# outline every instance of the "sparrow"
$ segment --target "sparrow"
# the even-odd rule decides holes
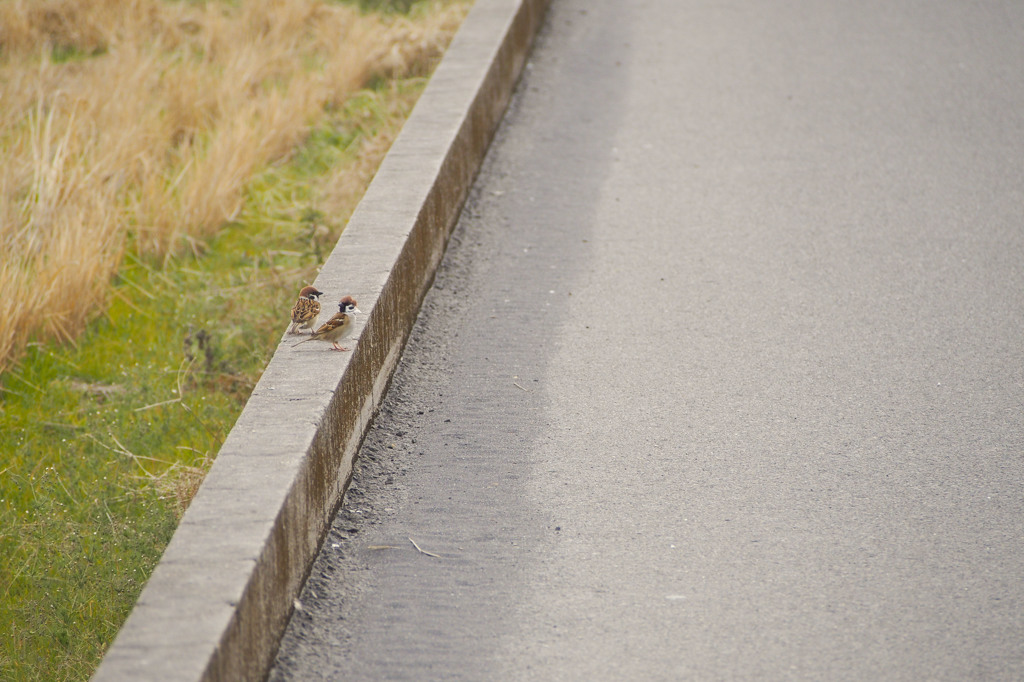
[[[332,350],[347,351],[350,349],[338,346],[338,341],[350,334],[353,328],[354,314],[359,312],[355,299],[350,296],[344,296],[339,303],[339,312],[334,314],[328,321],[312,333],[310,337],[292,345],[296,346],[311,340],[320,339],[333,342]]]
[[[298,298],[291,311],[291,317],[292,323],[288,331],[289,334],[297,334],[304,329],[308,329],[312,332],[322,307],[316,298],[324,293],[311,286],[306,286],[300,290]]]

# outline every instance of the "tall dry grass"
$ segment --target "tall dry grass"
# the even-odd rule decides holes
[[[203,240],[240,212],[247,182],[261,168],[288,155],[301,142],[310,126],[376,77],[413,75],[425,71],[443,49],[465,12],[465,3],[445,4],[417,19],[369,14],[323,0],[264,0],[259,2],[194,4],[161,0],[5,0],[0,11],[0,373],[10,368],[30,340],[70,341],[105,304],[109,284],[127,248],[151,257],[166,257],[184,248],[201,249]]]

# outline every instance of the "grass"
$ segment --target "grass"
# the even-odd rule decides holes
[[[247,181],[263,166],[287,158],[319,117],[343,105],[352,93],[382,78],[421,75],[457,20],[458,12],[436,8],[410,18],[398,13],[361,13],[354,5],[316,0],[174,2],[167,0],[5,0],[0,7],[0,197],[0,372],[11,367],[32,340],[71,340],[107,304],[110,281],[128,251],[165,258],[213,234],[239,214]]]
[[[411,16],[367,15],[398,43],[435,46],[362,72],[366,81],[335,100],[321,100],[284,151],[253,162],[216,220],[201,229],[180,212],[171,232],[156,234],[153,222],[142,220],[146,183],[125,180],[115,192],[97,183],[98,160],[78,166],[84,153],[53,108],[36,107],[13,126],[0,127],[0,147],[11,164],[36,169],[32,181],[0,203],[20,228],[0,235],[0,256],[19,258],[0,280],[1,300],[32,289],[33,279],[61,261],[75,273],[51,288],[82,316],[78,322],[59,315],[53,300],[42,307],[32,331],[21,330],[17,355],[8,355],[0,389],[0,625],[0,680],[67,680],[88,678],[122,623],[278,341],[298,288],[311,281],[423,86],[429,68],[467,8],[420,4]],[[88,22],[82,21],[77,43],[54,43],[37,71],[105,59],[117,45],[109,40],[88,41]],[[185,182],[178,167],[153,182],[168,211],[182,207]],[[231,18],[233,3],[156,3]],[[189,144],[205,162],[222,132],[204,132]],[[71,193],[87,192],[78,222],[68,222]],[[6,78],[12,73],[11,43],[0,30]],[[4,308],[0,327],[16,318]],[[29,133],[29,142],[14,142],[18,131]],[[12,188],[10,176],[3,176],[0,191]],[[96,227],[100,217],[111,218],[111,225]],[[33,212],[49,204],[49,217]],[[246,137],[228,137],[243,146]]]

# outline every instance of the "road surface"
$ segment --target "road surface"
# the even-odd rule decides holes
[[[364,444],[355,479],[300,600],[270,678],[274,680],[602,680],[606,679],[1007,680],[1024,678],[1024,113],[1024,7],[1021,3],[554,0],[528,69],[475,187],[374,428]]]

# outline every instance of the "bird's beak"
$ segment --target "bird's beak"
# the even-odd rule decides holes
[[[353,311],[353,313],[357,313],[362,314],[362,313],[358,308],[354,308]]]

